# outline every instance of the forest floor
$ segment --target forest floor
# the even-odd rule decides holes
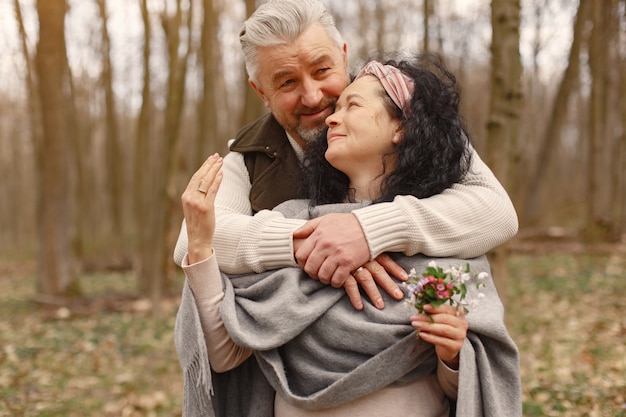
[[[182,277],[177,278],[172,295],[165,297],[159,318],[152,317],[149,300],[131,296],[134,284],[130,274],[123,272],[91,273],[80,280],[87,297],[68,306],[56,306],[35,301],[35,265],[0,262],[0,417],[17,416],[40,417],[181,416],[182,377],[173,342],[173,333]],[[559,416],[626,417],[626,252],[622,246],[590,249],[572,242],[519,242],[513,244],[507,262],[508,279],[502,295],[505,301],[507,325],[520,350],[525,416]]]

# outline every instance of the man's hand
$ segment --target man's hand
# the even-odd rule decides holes
[[[375,261],[369,261],[369,248],[357,218],[352,214],[338,213],[327,215],[311,220],[293,234],[295,258],[302,269],[310,276],[334,287],[344,287],[354,307],[359,310],[363,308],[359,285],[361,286],[374,305],[378,308],[384,308],[384,303],[377,284],[395,299],[400,299],[405,295],[391,277],[390,274],[402,280],[407,280],[407,273],[387,255],[380,255]]]
[[[368,245],[361,227],[356,217],[349,213],[333,213],[309,221],[293,233],[294,245],[294,255],[300,267],[310,276],[339,289],[350,276],[350,273],[370,260],[370,254]],[[305,239],[299,244],[295,243],[297,239]]]

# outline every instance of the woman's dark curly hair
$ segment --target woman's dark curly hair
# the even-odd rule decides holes
[[[468,171],[471,161],[470,139],[463,119],[459,112],[460,97],[455,78],[446,68],[439,57],[430,54],[418,56],[410,60],[388,60],[383,63],[397,68],[414,80],[414,91],[407,118],[385,93],[386,107],[392,112],[392,116],[401,120],[403,131],[403,138],[391,154],[385,155],[384,160],[393,154],[397,156],[395,170],[381,173],[385,176],[380,195],[373,203],[391,201],[398,195],[412,195],[419,198],[424,198],[440,193],[455,183],[459,182]],[[327,148],[326,131],[323,136],[310,145],[305,164],[304,181],[305,194],[311,199],[311,205],[315,205],[350,201],[349,181],[347,176],[330,165],[323,156]]]

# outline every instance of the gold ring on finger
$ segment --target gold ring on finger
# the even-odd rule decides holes
[[[360,266],[360,267],[353,271],[351,274],[352,275],[355,277],[364,269],[366,269],[362,266]]]

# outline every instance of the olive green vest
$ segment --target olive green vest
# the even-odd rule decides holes
[[[235,140],[230,147],[231,151],[242,153],[250,176],[251,188],[249,197],[254,213],[264,209],[271,209],[283,202],[290,199],[303,198],[300,186],[300,180],[301,176],[300,163],[288,139],[284,130],[270,113],[243,127],[236,136]]]

